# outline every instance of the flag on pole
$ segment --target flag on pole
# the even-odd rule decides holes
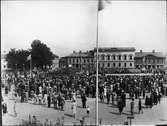
[[[98,0],[98,11],[100,11],[104,9],[105,8],[105,4],[108,3],[109,5],[110,1],[111,0]]]
[[[31,54],[27,57],[27,61],[31,60]]]

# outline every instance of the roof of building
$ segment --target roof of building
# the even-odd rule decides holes
[[[136,52],[135,55],[135,57],[139,58],[142,57],[150,55],[152,55],[156,57],[165,58],[165,57],[162,52]]]
[[[54,58],[59,58],[59,56],[54,54],[53,53]]]
[[[99,50],[99,52],[124,52],[131,51],[135,51],[135,48],[133,47],[120,47],[112,48],[104,47],[100,47]],[[96,48],[94,48],[94,51],[96,51]]]
[[[67,56],[64,57],[93,57],[93,56],[92,52],[75,52],[74,50],[74,52]]]

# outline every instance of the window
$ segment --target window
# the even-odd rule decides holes
[[[73,64],[75,61],[75,59],[73,59]]]
[[[127,60],[127,56],[125,54],[124,56],[124,60]]]
[[[119,67],[121,67],[121,63],[119,63]]]
[[[116,66],[114,62],[113,65],[114,68]]]
[[[117,59],[116,58],[115,54],[114,56],[113,54],[113,60]]]
[[[132,55],[131,56],[130,54],[129,59],[132,60]]]
[[[107,59],[110,60],[110,55],[107,55]]]
[[[108,67],[110,67],[110,63],[108,63]]]
[[[132,67],[132,63],[130,63],[130,67]]]
[[[87,59],[88,64],[89,63],[89,59]]]
[[[121,60],[121,55],[120,56],[119,54],[118,59]]]
[[[102,56],[102,60],[105,60],[105,56],[103,54]]]
[[[126,63],[124,63],[124,67],[126,68]]]
[[[86,60],[84,58],[84,63],[86,63]]]
[[[78,59],[76,59],[77,64],[78,63]]]

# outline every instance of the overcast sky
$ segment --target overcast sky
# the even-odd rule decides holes
[[[34,39],[38,39],[49,46],[53,52],[59,56],[67,55],[74,50],[78,51],[81,50],[85,51],[91,49],[95,48],[96,36],[96,25],[97,1],[93,0],[81,0],[67,1],[1,1],[1,49],[2,51],[6,50],[7,51],[11,48],[22,49],[26,49],[30,48],[30,45]],[[166,15],[166,1],[111,1],[111,3],[106,6],[105,9],[99,12],[99,47],[135,47],[138,52],[141,49],[145,51],[151,51],[154,49],[157,51],[167,52]]]

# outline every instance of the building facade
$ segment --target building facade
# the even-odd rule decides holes
[[[165,57],[162,52],[155,52],[155,50],[154,50],[151,52],[142,52],[142,50],[139,51],[141,52],[136,52],[135,55],[135,67],[138,68],[154,69],[155,67],[155,69],[158,68],[164,68],[165,66]]]
[[[94,59],[93,55],[94,56],[92,51],[83,52],[79,51],[81,52],[77,52],[73,51],[73,53],[67,56],[63,57],[60,58],[59,65],[60,68],[73,68],[78,70],[79,71],[89,71],[93,69],[94,63]]]
[[[98,55],[99,67],[100,70],[104,69],[113,68],[134,68],[134,60],[135,52],[135,48],[131,47],[133,48],[128,48],[124,47],[126,48],[99,48],[98,53],[99,51]],[[94,60],[96,66],[96,47],[94,50]]]

